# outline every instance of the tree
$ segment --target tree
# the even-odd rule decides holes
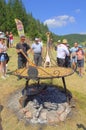
[[[6,4],[5,0],[0,0],[0,30],[5,31],[6,23]]]

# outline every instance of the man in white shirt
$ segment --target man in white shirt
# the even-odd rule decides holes
[[[33,51],[34,55],[34,62],[36,65],[37,66],[41,66],[42,64],[42,47],[43,47],[41,43],[39,42],[39,38],[35,38],[35,42],[33,43],[31,47],[31,51]]]
[[[67,43],[67,39],[63,39],[62,43],[60,43],[57,47],[57,62],[58,66],[63,67],[65,67],[65,60],[66,56],[69,56],[69,51],[67,45],[68,41]]]

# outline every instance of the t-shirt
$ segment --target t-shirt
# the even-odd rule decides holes
[[[78,47],[72,47],[70,50],[71,56],[74,57],[76,56],[76,53],[78,49]]]
[[[22,49],[25,54],[27,55],[27,51],[31,48],[30,47],[27,43],[20,44],[22,43],[18,43],[16,46],[16,49]],[[22,53],[20,52],[19,51],[18,56],[23,57],[24,57]]]
[[[76,54],[77,54],[77,59],[80,60],[84,59],[84,51],[82,50],[78,50]]]
[[[41,53],[42,49],[42,45],[39,43],[35,44],[37,43],[33,43],[31,47],[35,54],[36,53]]]
[[[59,44],[57,47],[57,57],[63,59],[65,59],[66,56],[69,56],[69,51],[66,45],[62,44]]]
[[[5,46],[7,45],[3,45],[5,44],[0,43],[0,52],[1,54],[3,49],[4,50],[3,53],[4,53],[7,47]]]

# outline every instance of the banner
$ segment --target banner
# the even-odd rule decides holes
[[[19,19],[15,19],[16,24],[19,37],[20,36],[25,36],[24,32],[24,28],[22,23]]]

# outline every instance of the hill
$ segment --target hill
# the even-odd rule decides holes
[[[71,45],[69,46],[73,46],[74,41],[75,42],[79,42],[78,43],[86,46],[86,34],[70,34],[66,35],[58,36],[60,35],[54,35],[54,40],[57,41],[60,39],[61,40],[65,38],[67,39],[69,44]]]

